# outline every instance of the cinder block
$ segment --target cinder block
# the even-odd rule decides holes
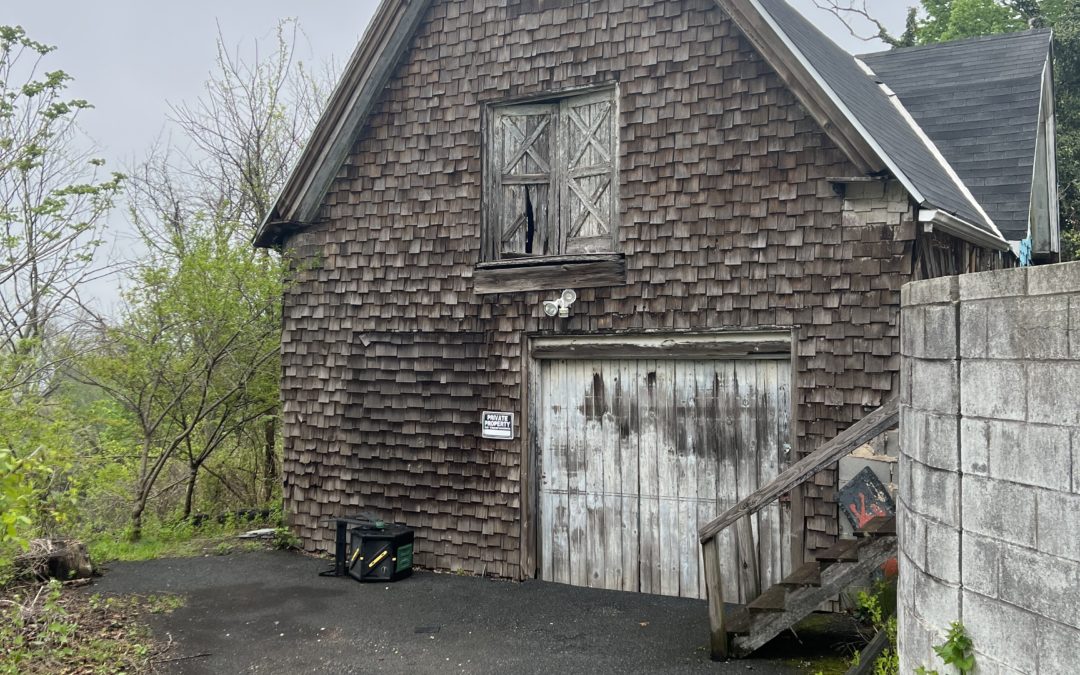
[[[912,306],[903,308],[901,312],[901,354],[905,356],[922,357],[924,350],[924,334],[926,306]]]
[[[1072,492],[1076,493],[1080,493],[1080,429],[1074,429],[1071,434],[1072,462]]]
[[[948,672],[932,647],[943,642],[944,629],[929,626],[916,615],[911,609],[898,612],[897,638],[900,666],[899,673],[912,673],[920,666],[941,672]]]
[[[1038,524],[1037,549],[1056,556],[1080,562],[1080,495],[1037,490],[1037,515]]]
[[[948,276],[908,283],[901,289],[901,300],[902,306],[911,306],[955,302],[959,297],[959,282],[957,276]]]
[[[962,581],[965,588],[974,591],[991,598],[996,598],[998,594],[999,560],[1001,553],[1001,545],[996,540],[980,536],[971,531],[965,531],[962,540]]]
[[[924,523],[926,534],[925,554],[926,560],[926,571],[933,576],[944,581],[957,584],[961,583],[961,537],[958,529],[930,521]]]
[[[959,384],[956,361],[932,361],[913,359],[911,377],[911,403],[912,407],[927,411],[949,414],[955,414],[958,408],[959,398]]]
[[[919,461],[923,461],[924,450],[921,446],[924,435],[926,413],[903,404],[900,408],[899,430],[900,434],[900,448],[903,455],[913,458]]]
[[[906,456],[902,456],[900,462],[897,473],[898,477],[898,498],[908,504],[912,505],[911,476],[911,467],[915,462]]]
[[[1028,420],[1035,422],[1043,422],[1056,425],[1080,426],[1080,362],[1069,362],[1047,363],[1038,362],[1029,364],[1027,376],[1030,399],[1028,405]]]
[[[986,356],[990,358],[1011,359],[1067,359],[1069,355],[1068,317],[1068,298],[1064,296],[1007,298],[986,301],[988,317],[987,346]]]
[[[915,613],[931,626],[946,630],[952,621],[960,620],[960,587],[939,581],[928,575],[919,573],[914,575],[912,590],[915,598]]]
[[[1071,458],[1069,428],[1005,421],[988,421],[988,435],[989,476],[996,478],[1023,484],[1064,491],[1070,491],[1071,476],[1062,468],[1070,466]]]
[[[978,649],[973,647],[973,651],[976,667],[974,672],[978,675],[1033,675],[1029,672],[1022,672],[1012,668],[1004,664]],[[948,670],[941,670],[937,671],[948,673]]]
[[[999,662],[1025,673],[1036,673],[1036,652],[1030,648],[1036,642],[1036,618],[1033,614],[1020,610],[998,600],[990,599],[966,590],[963,596],[963,623],[973,643],[984,654]]]
[[[961,418],[961,465],[966,473],[985,476],[989,474],[989,422],[970,418]]]
[[[1001,270],[962,275],[959,279],[959,299],[963,301],[987,298],[1019,296],[1025,295],[1027,291],[1027,267],[1017,269]]]
[[[986,356],[987,344],[988,321],[990,302],[984,301],[967,301],[959,304],[960,320],[960,333],[959,338],[961,358],[981,358]]]
[[[958,471],[960,464],[960,452],[958,446],[959,439],[958,428],[960,421],[956,416],[948,415],[936,415],[930,414],[926,416],[921,445],[923,456],[922,461],[929,466],[950,471]]]
[[[1028,268],[1028,294],[1033,295],[1067,293],[1080,293],[1080,263],[1075,262],[1041,266]]]
[[[1080,359],[1080,296],[1072,296],[1069,298],[1070,306],[1069,329],[1070,355],[1071,359]]]
[[[985,461],[985,467],[975,462],[974,473],[981,473],[1004,481],[1068,491],[1071,480],[1068,471],[1061,471],[1071,460],[1069,430],[1063,427],[1052,427],[1022,422],[989,420],[979,421],[963,420],[972,431],[971,438],[963,438],[964,448],[970,449],[972,457]],[[986,447],[977,447],[982,442]],[[980,458],[980,451],[986,455]]]
[[[956,359],[958,354],[958,339],[957,335],[958,305],[954,304],[929,306],[924,308],[924,331],[923,357],[933,359]]]
[[[926,572],[926,530],[924,518],[906,508],[900,508],[898,512],[898,524],[899,545],[901,549],[915,568],[922,572]]]
[[[1072,627],[1080,629],[1080,603],[1076,602],[1077,590],[1080,586],[1080,564],[1045,554],[1011,546],[1003,546],[999,583],[999,597],[1006,601]]]
[[[969,475],[964,477],[963,492],[964,529],[1034,548],[1036,538],[1035,534],[1036,520],[1035,515],[1036,503],[1034,491],[1011,483]]]
[[[960,477],[957,473],[935,469],[911,460],[909,464],[911,473],[909,498],[912,509],[920,514],[928,516],[946,524],[956,527],[960,527],[959,510],[959,497]]]
[[[900,365],[900,404],[910,407],[912,403],[912,378],[914,359],[910,357],[902,357]]]
[[[1025,420],[1027,409],[1027,369],[1029,364],[1014,361],[964,360],[961,364],[960,372],[963,395],[961,409],[964,416],[1019,420]],[[913,387],[919,386],[917,371],[914,375]]]
[[[1080,667],[1080,630],[1044,619],[1037,619],[1037,651],[1039,664],[1038,673],[1042,675],[1075,675]]]

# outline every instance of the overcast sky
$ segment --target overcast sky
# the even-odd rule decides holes
[[[80,117],[82,126],[98,144],[109,168],[122,169],[141,159],[163,131],[170,104],[195,100],[212,68],[219,27],[227,45],[238,45],[242,54],[251,56],[256,41],[271,46],[278,19],[296,18],[306,37],[296,50],[300,58],[316,65],[333,60],[340,67],[346,62],[377,6],[377,1],[283,0],[190,0],[174,3],[139,0],[104,0],[96,3],[83,0],[9,0],[0,12],[0,23],[22,25],[31,38],[59,48],[47,60],[48,69],[63,69],[75,78],[70,90],[72,95],[89,100],[96,108]],[[841,23],[814,6],[813,0],[789,0],[825,32],[849,51],[861,53],[885,48],[878,42],[864,43],[851,37]],[[893,0],[868,0],[869,6],[895,33],[902,29],[906,3]],[[122,212],[110,219],[117,231],[123,229]]]

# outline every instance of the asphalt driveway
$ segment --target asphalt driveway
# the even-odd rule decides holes
[[[177,673],[619,673],[803,673],[792,658],[712,663],[706,648],[708,620],[704,601],[585,589],[544,582],[515,583],[423,571],[396,583],[358,583],[350,579],[318,577],[328,563],[297,554],[267,551],[232,555],[113,564],[87,591],[108,594],[182,594],[187,604],[170,614],[149,617],[156,636],[174,643],[161,669]]]

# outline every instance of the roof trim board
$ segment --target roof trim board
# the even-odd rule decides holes
[[[960,191],[971,203],[976,210],[992,228],[994,232],[1004,243],[1005,239],[1000,230],[946,159],[939,149],[903,105],[898,96],[885,83],[879,83],[880,88],[899,113],[908,123],[919,139],[924,143],[928,150],[941,165]],[[857,63],[867,70],[869,75],[874,76],[873,70],[857,58]],[[954,219],[971,227],[975,227],[962,218],[954,215]],[[918,200],[921,204],[925,204],[925,200]],[[909,191],[913,196],[917,193]]]
[[[1016,253],[1005,240],[1001,239],[986,231],[973,226],[968,222],[952,214],[942,210],[931,208],[919,209],[918,216],[919,222],[923,223],[928,231],[935,227],[946,233],[960,238],[975,244],[1000,251],[1011,250]]]

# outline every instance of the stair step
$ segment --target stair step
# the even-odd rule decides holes
[[[747,609],[753,612],[782,612],[786,607],[786,602],[787,590],[784,586],[776,585],[771,587],[754,600],[747,605]]]
[[[812,561],[804,564],[779,582],[780,585],[790,588],[795,588],[807,586],[821,586],[821,565],[816,561]]]
[[[892,536],[896,535],[896,523],[895,516],[884,516],[874,518],[861,528],[853,532],[857,536],[869,536],[873,537]]]
[[[845,562],[855,562],[859,560],[859,555],[858,551],[861,546],[861,541],[857,540],[838,540],[833,546],[826,550],[815,555],[817,561],[826,563]]]
[[[725,612],[725,631],[729,634],[748,634],[751,628],[752,618],[749,612],[745,606],[729,606]]]

